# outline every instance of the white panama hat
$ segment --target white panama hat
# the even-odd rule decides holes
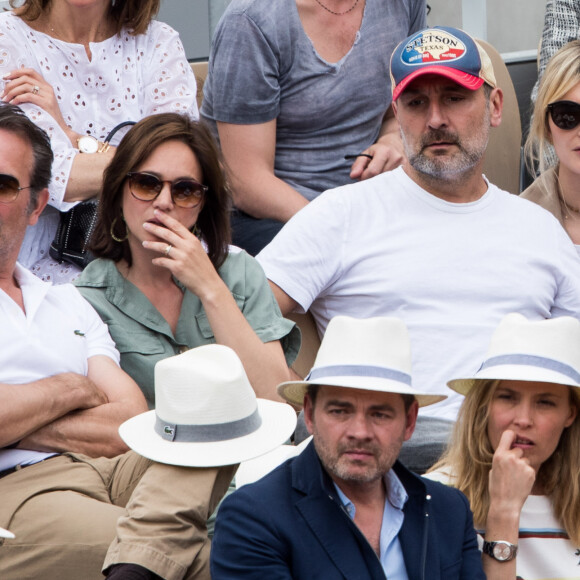
[[[257,399],[236,353],[226,346],[213,344],[199,347],[158,362],[155,367],[156,409],[136,416],[123,423],[119,429],[120,436],[130,448],[145,457],[161,463],[193,467],[211,467],[235,464],[264,454],[285,442],[296,428],[296,413],[289,405],[262,399]]]
[[[313,367],[308,376],[302,381],[284,382],[278,386],[278,394],[294,405],[302,405],[308,385],[326,385],[375,391],[414,395],[420,406],[426,406],[440,401],[448,397],[443,393],[423,393],[411,387],[411,352],[409,335],[405,323],[400,319],[392,317],[377,317],[365,319],[357,319],[345,316],[336,316],[329,322]]]
[[[580,387],[580,321],[575,318],[567,316],[549,319],[529,320],[519,313],[511,313],[504,317],[492,336],[491,342],[485,360],[473,377],[455,379],[448,382],[448,386],[456,392],[465,395],[476,385],[488,380],[512,380],[545,382]]]

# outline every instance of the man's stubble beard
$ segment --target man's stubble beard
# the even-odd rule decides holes
[[[488,144],[490,127],[490,110],[488,101],[485,117],[478,130],[474,132],[473,137],[461,140],[457,134],[446,130],[432,130],[421,137],[419,144],[418,151],[414,150],[408,140],[402,128],[400,132],[406,156],[411,167],[430,181],[454,181],[473,170],[483,158]],[[452,158],[446,155],[425,156],[424,149],[434,142],[445,142],[456,146],[458,150]]]

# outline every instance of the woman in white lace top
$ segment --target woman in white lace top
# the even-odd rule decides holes
[[[60,211],[68,211],[76,202],[96,196],[100,187],[103,171],[114,154],[114,148],[100,153],[101,143],[112,128],[124,121],[137,121],[150,114],[173,111],[186,113],[194,119],[198,117],[195,80],[177,32],[167,25],[153,20],[161,0],[26,0],[22,3],[11,0],[18,8],[0,15],[0,74],[4,82],[2,100],[21,106],[28,116],[49,134],[55,155],[49,203],[38,224],[28,231],[19,258],[20,262],[41,277],[56,283],[70,281],[78,272],[75,266],[57,264],[47,254],[55,233]],[[126,131],[122,129],[111,142],[114,146]]]

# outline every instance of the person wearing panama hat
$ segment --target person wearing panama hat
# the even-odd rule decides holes
[[[9,522],[17,540],[0,543],[0,577],[7,580],[44,577],[88,580],[102,577],[101,568],[109,580],[210,580],[209,565],[210,542],[205,524],[227,490],[239,463],[271,451],[289,438],[296,425],[296,412],[286,403],[257,399],[239,358],[230,347],[214,344],[199,347],[160,361],[155,368],[156,410],[138,414],[120,425],[119,434],[131,450],[114,458],[95,458],[74,454],[58,456],[44,463],[52,471],[36,478],[33,465],[5,478],[0,509],[7,498],[19,497],[18,487],[31,496]],[[65,537],[79,545],[86,562],[68,562],[58,551]],[[48,547],[34,545],[34,538],[40,537],[46,524],[52,531]],[[35,502],[42,511],[35,522],[22,521],[33,514],[25,508]],[[60,512],[59,508],[72,513],[74,524]],[[36,563],[29,561],[32,555],[39,556]]]
[[[580,313],[580,263],[574,245],[554,218],[537,206],[498,188],[482,174],[489,133],[501,123],[503,94],[495,79],[489,56],[477,41],[461,30],[449,27],[430,27],[406,38],[391,55],[393,110],[400,127],[407,156],[401,168],[324,193],[298,213],[257,257],[269,280],[283,315],[310,311],[321,337],[330,319],[340,314],[363,318],[383,315],[401,317],[409,327],[415,357],[412,380],[421,392],[437,392],[451,378],[470,371],[480,363],[494,329],[504,315],[516,310],[536,319]],[[421,409],[414,436],[406,447],[420,443],[420,463],[404,463],[417,472],[430,467],[444,451],[462,402],[461,395],[449,390],[447,400]]]
[[[133,564],[123,564],[121,540],[126,543],[147,543],[152,531],[148,529],[145,537],[136,522],[149,514],[144,507],[151,503],[158,514],[158,502],[163,501],[168,514],[179,513],[183,519],[192,518],[193,524],[205,529],[205,522],[223,496],[239,462],[262,455],[276,448],[289,438],[296,426],[296,414],[289,405],[263,399],[257,399],[237,354],[230,347],[214,344],[199,347],[158,362],[155,367],[156,409],[133,417],[119,427],[120,436],[134,452],[161,465],[203,468],[229,466],[227,479],[222,479],[222,488],[214,487],[211,497],[202,498],[202,522],[191,515],[200,517],[191,510],[200,504],[193,487],[181,487],[186,493],[179,496],[174,485],[159,477],[127,505],[128,516],[119,520],[116,538],[110,548],[103,568],[113,580],[152,579],[147,568]],[[194,549],[195,557],[184,578],[209,580],[209,544],[206,533],[201,548]],[[171,519],[161,544],[155,546],[161,553],[184,552],[183,561],[192,553],[183,547],[191,543],[180,529],[175,535],[170,531]],[[184,480],[190,470],[179,470]]]
[[[304,396],[306,423],[314,438],[298,456],[287,461],[257,482],[245,485],[223,501],[218,512],[211,556],[212,580],[236,580],[272,578],[300,580],[322,578],[326,580],[404,578],[428,580],[484,579],[472,518],[465,498],[457,491],[413,474],[396,461],[401,445],[413,432],[419,405],[427,405],[445,398],[443,394],[422,394],[412,386],[410,340],[405,324],[397,318],[379,317],[364,320],[339,316],[330,322],[313,369],[306,380],[280,384],[278,393],[292,404],[301,403]]]
[[[470,502],[482,545],[484,569],[490,579],[511,579],[578,578],[580,567],[580,418],[580,321],[569,316],[532,322],[516,312],[505,316],[492,337],[486,358],[478,371],[471,376],[449,381],[447,386],[466,396],[448,450],[427,477],[448,483],[461,490]]]

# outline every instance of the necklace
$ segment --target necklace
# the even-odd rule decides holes
[[[566,214],[565,219],[567,219],[571,217],[571,213],[578,215],[580,215],[580,208],[574,206],[568,203],[562,196],[562,200],[565,208],[566,208],[567,212],[566,211],[567,215]]]
[[[65,40],[60,32],[58,31],[51,25],[50,27],[51,37],[61,40],[70,44],[85,44],[84,42],[78,42]],[[101,32],[101,28],[100,25],[97,29],[95,38],[94,42],[98,42],[106,38],[106,35]],[[88,41],[86,42],[87,46],[89,43]]]
[[[334,15],[344,15],[352,11],[356,7],[359,2],[359,0],[355,0],[354,4],[347,10],[342,12],[336,12],[332,10],[323,4],[320,0],[316,0],[317,3],[324,9],[330,13]]]

